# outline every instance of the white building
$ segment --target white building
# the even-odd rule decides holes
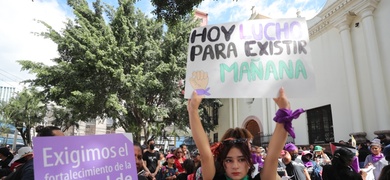
[[[312,19],[308,20],[312,61],[316,74],[317,95],[309,99],[291,99],[292,109],[303,108],[308,112],[301,115],[299,119],[293,121],[296,135],[295,143],[301,145],[325,143],[342,140],[349,140],[351,132],[357,138],[364,138],[371,139],[380,134],[384,134],[390,139],[390,56],[390,25],[389,21],[390,1],[386,0],[328,0],[321,12]],[[272,120],[277,108],[272,99],[221,99],[224,105],[219,110],[219,121],[218,130],[209,135],[218,140],[229,127],[241,127],[249,129],[255,137],[265,135],[272,134],[276,123]],[[266,144],[268,140],[256,138],[256,140]]]

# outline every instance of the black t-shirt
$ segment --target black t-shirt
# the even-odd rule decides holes
[[[152,152],[146,151],[143,155],[143,160],[146,161],[147,167],[151,173],[154,173],[155,172],[158,165],[159,156],[160,156],[158,152],[150,153]]]
[[[323,180],[361,180],[363,179],[361,175],[358,173],[357,173],[350,168],[348,167],[334,167],[331,165],[325,165],[323,168],[322,176]]]
[[[359,156],[358,155],[359,161],[360,162],[364,162],[367,156],[371,154],[370,150],[366,148],[362,148],[358,150]]]
[[[186,173],[182,173],[178,175],[177,176],[177,180],[187,180],[187,176],[190,174]]]

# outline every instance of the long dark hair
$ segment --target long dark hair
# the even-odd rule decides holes
[[[228,139],[222,142],[218,148],[219,153],[216,160],[217,161],[216,168],[219,173],[225,173],[224,161],[226,158],[229,152],[232,148],[236,148],[240,150],[244,157],[246,162],[249,166],[249,170],[247,174],[250,176],[254,170],[255,169],[253,163],[251,159],[251,153],[248,145],[247,144],[247,139],[236,139],[228,138]]]
[[[351,163],[356,154],[350,150],[346,148],[343,147],[338,149],[334,152],[334,155],[332,161],[332,165],[335,167],[348,167]]]
[[[335,180],[344,180],[347,174],[352,173],[357,173],[353,171],[348,167],[350,166],[352,161],[356,154],[346,148],[342,147],[338,149],[334,152],[334,153],[332,161],[332,165],[330,165],[324,166],[323,175],[323,179],[326,180],[330,180],[328,179]]]
[[[183,163],[183,167],[188,175],[189,174],[190,174],[194,173],[195,169],[195,165],[193,160],[191,159],[186,159]]]
[[[390,165],[388,165],[386,166],[382,169],[379,177],[378,180],[390,180]]]
[[[53,131],[56,130],[61,130],[60,128],[53,126],[37,126],[36,129],[37,134],[38,132],[37,136],[54,136]]]
[[[1,154],[6,157],[12,159],[15,157],[13,155],[7,147],[3,147],[1,148],[0,149],[0,154]],[[5,159],[1,160],[4,161],[4,160]]]

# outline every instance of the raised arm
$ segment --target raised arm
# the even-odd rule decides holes
[[[276,125],[275,129],[268,146],[269,151],[268,152],[266,158],[264,162],[264,166],[261,172],[261,179],[269,180],[273,180],[280,179],[279,175],[277,174],[278,160],[281,151],[287,139],[287,132],[284,127],[284,123],[276,123]],[[277,98],[274,98],[275,103],[278,105],[279,109],[286,109],[290,110],[290,105],[282,87],[279,91],[279,94]]]
[[[196,145],[202,157],[202,173],[203,179],[213,179],[214,176],[216,171],[215,168],[214,164],[214,160],[210,147],[209,141],[207,136],[201,123],[198,111],[199,106],[202,100],[202,96],[200,96],[194,91],[192,95],[191,99],[188,100],[188,104],[187,109],[189,114],[189,118],[192,135]]]

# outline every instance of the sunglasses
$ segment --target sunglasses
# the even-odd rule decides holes
[[[244,138],[235,139],[229,138],[227,139],[222,142],[224,145],[239,144],[243,144],[248,142],[248,139]]]

